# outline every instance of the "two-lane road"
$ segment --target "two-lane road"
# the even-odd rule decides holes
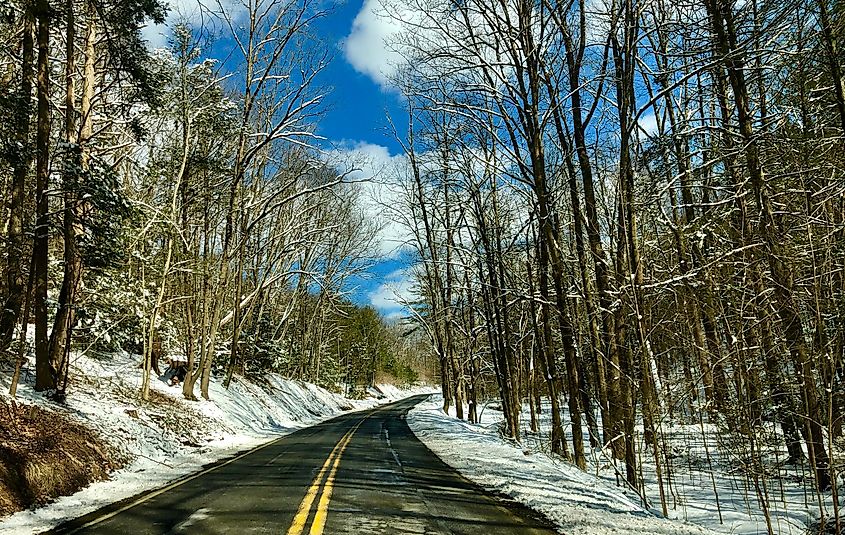
[[[415,437],[404,420],[407,411],[426,396],[419,396],[371,410],[346,414],[286,436],[233,459],[168,486],[90,514],[57,528],[52,533],[121,534],[175,534],[179,533],[307,535],[336,534],[552,534],[552,528],[525,509],[489,495],[443,463]]]

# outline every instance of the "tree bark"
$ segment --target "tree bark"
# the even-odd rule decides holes
[[[30,128],[32,109],[32,94],[34,71],[34,17],[31,3],[27,2],[25,6],[22,36],[21,79],[14,118],[15,124],[15,137],[18,147],[14,154],[12,178],[8,194],[10,205],[7,240],[6,290],[7,294],[0,315],[0,350],[7,348],[11,342],[15,328],[20,319],[21,307],[24,300],[26,252],[24,228],[26,216],[25,198],[26,194],[26,178],[31,166],[32,156],[30,140]]]
[[[790,354],[794,363],[798,380],[802,384],[805,425],[807,429],[806,440],[811,460],[814,464],[817,487],[823,491],[830,487],[829,461],[823,438],[822,419],[813,369],[807,350],[802,322],[793,295],[793,275],[791,267],[783,260],[779,233],[767,189],[757,141],[752,124],[747,86],[745,78],[743,57],[738,48],[731,6],[718,0],[708,0],[706,4],[713,30],[717,52],[726,69],[733,94],[740,134],[743,141],[746,167],[749,174],[750,184],[760,216],[756,231],[765,248],[765,253],[774,284],[773,293],[777,311]]]
[[[37,22],[37,46],[38,50],[37,71],[37,117],[36,140],[36,226],[33,249],[34,265],[34,305],[35,327],[36,379],[35,389],[40,392],[57,388],[56,378],[57,370],[54,370],[49,355],[47,294],[48,290],[49,235],[50,231],[48,190],[49,186],[51,113],[50,104],[50,25],[52,17],[52,11],[47,0],[36,0],[35,15]]]

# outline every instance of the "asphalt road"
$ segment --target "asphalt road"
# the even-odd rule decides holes
[[[163,488],[109,506],[56,528],[50,533],[129,534],[135,535],[192,533],[207,534],[274,534],[278,535],[365,534],[550,534],[555,532],[529,510],[486,493],[447,466],[414,436],[404,419],[407,411],[426,396],[418,396],[367,411],[346,414],[294,433]]]

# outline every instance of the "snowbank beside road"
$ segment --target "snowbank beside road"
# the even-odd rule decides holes
[[[440,387],[420,386],[416,386],[408,388],[400,388],[391,384],[378,384],[374,387],[368,389],[368,393],[372,396],[387,401],[393,401],[406,398],[411,396],[425,394],[434,394],[440,392]]]
[[[289,380],[269,373],[261,385],[236,377],[227,391],[215,377],[210,384],[210,401],[187,402],[182,396],[181,386],[170,386],[156,378],[151,379],[151,402],[141,404],[137,399],[142,377],[136,356],[119,354],[103,360],[80,356],[74,358],[66,406],[55,405],[33,391],[31,382],[23,380],[18,389],[17,402],[36,404],[46,409],[56,411],[96,431],[119,451],[133,460],[125,467],[112,473],[110,480],[93,484],[71,496],[62,497],[47,506],[31,511],[22,511],[0,521],[0,534],[38,533],[103,506],[153,488],[198,470],[208,464],[335,415],[343,411],[364,409],[403,396],[401,389],[391,390],[391,395],[384,399],[351,400],[311,384]],[[0,396],[7,400],[9,376],[0,372]]]
[[[409,411],[407,422],[417,437],[446,463],[454,467],[467,478],[492,491],[506,495],[542,513],[556,524],[563,533],[576,533],[580,535],[596,535],[638,533],[653,535],[701,535],[714,533],[701,527],[657,517],[645,510],[619,490],[567,463],[557,462],[548,456],[522,449],[501,439],[494,428],[470,424],[443,413],[438,395]]]

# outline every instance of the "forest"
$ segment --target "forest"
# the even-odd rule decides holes
[[[401,383],[414,382],[424,365],[419,336],[385,322],[375,309],[352,302],[349,281],[365,272],[375,259],[373,240],[378,226],[360,211],[360,191],[349,178],[354,163],[327,156],[315,132],[327,89],[314,80],[325,66],[326,48],[307,34],[311,24],[328,13],[310,2],[256,2],[236,17],[221,8],[207,28],[176,21],[166,47],[151,49],[141,35],[144,24],[164,21],[166,4],[157,0],[24,1],[4,4],[1,30],[0,86],[3,210],[0,346],[14,396],[22,368],[34,360],[36,389],[59,401],[72,394],[70,366],[76,352],[105,355],[121,350],[141,355],[141,399],[148,399],[150,374],[169,353],[183,355],[188,363],[182,391],[187,399],[206,398],[212,374],[258,376],[267,371],[336,388],[372,385],[381,373]],[[235,47],[227,62],[206,58],[202,51],[216,41]]]
[[[246,0],[235,12],[219,0],[201,26],[178,22],[166,48],[150,49],[139,32],[146,23],[164,21],[166,5],[158,0],[10,0],[0,22],[0,188],[4,191],[0,293],[0,350],[16,377],[32,355],[38,389],[59,400],[73,395],[68,365],[75,351],[140,353],[143,400],[162,344],[188,358],[184,397],[207,396],[210,376],[271,372],[328,385],[373,384],[381,372],[404,382],[426,377],[441,384],[444,408],[473,423],[491,397],[501,405],[503,435],[517,441],[539,429],[542,411],[550,411],[549,449],[585,470],[591,449],[607,450],[623,484],[643,493],[643,459],[654,468],[664,516],[672,478],[665,429],[676,423],[717,429],[720,439],[741,445],[736,456],[765,512],[769,464],[780,454],[778,466],[807,466],[809,487],[820,504],[830,495],[837,527],[845,403],[845,62],[845,3],[838,0],[382,0],[381,16],[400,29],[388,38],[396,63],[389,80],[404,112],[389,121],[402,156],[378,176],[385,215],[406,232],[401,254],[413,282],[413,296],[401,296],[406,318],[394,325],[349,299],[349,286],[374,263],[379,222],[366,216],[355,163],[335,158],[317,132],[328,91],[318,78],[333,53],[311,30],[332,8],[315,0]],[[212,45],[232,49],[223,60],[206,59]]]
[[[585,453],[598,445],[610,449],[631,489],[643,489],[642,463],[654,466],[664,516],[673,477],[665,472],[673,454],[663,432],[674,423],[714,425],[720,441],[741,444],[732,464],[752,476],[751,491],[765,504],[777,483],[765,481],[779,466],[810,466],[808,487],[833,495],[831,514],[839,522],[837,479],[841,473],[843,411],[845,191],[845,99],[843,83],[845,4],[837,1],[683,0],[461,1],[414,0],[386,4],[385,15],[403,19],[406,29],[395,37],[394,48],[403,60],[394,77],[404,99],[410,128],[398,132],[408,163],[394,176],[394,195],[404,200],[393,215],[408,227],[421,303],[409,303],[414,317],[425,326],[439,360],[445,407],[472,421],[488,392],[502,400],[504,434],[518,440],[523,432],[536,432],[542,396],[551,402],[550,448],[584,469]]]

